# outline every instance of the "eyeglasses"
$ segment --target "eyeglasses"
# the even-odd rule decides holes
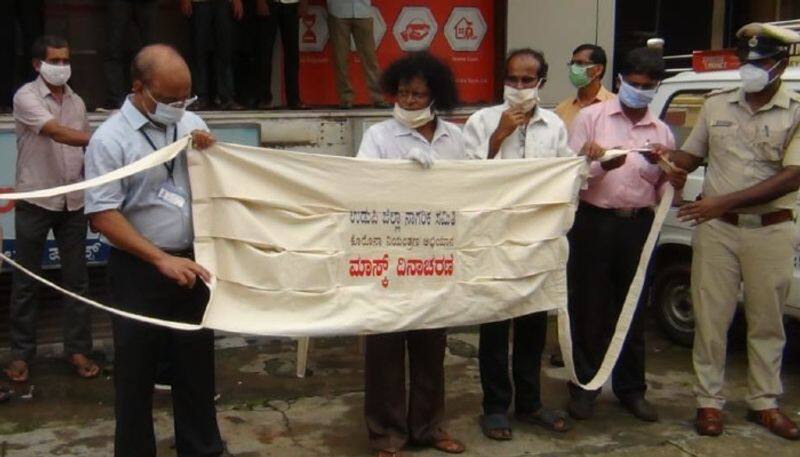
[[[396,98],[401,99],[408,99],[418,101],[424,101],[430,98],[430,92],[419,92],[413,91],[399,90],[396,95]]]
[[[512,85],[529,85],[535,83],[540,80],[536,77],[530,76],[523,76],[519,77],[515,76],[506,76],[504,79],[505,83]]]
[[[180,109],[184,109],[194,103],[198,98],[197,96],[191,96],[183,100],[163,101],[155,98],[147,87],[145,87],[145,91],[152,100],[157,103],[162,103],[170,107]]]

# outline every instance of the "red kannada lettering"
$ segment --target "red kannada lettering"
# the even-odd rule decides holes
[[[384,276],[381,282],[382,287],[386,288],[389,284],[388,278],[383,275],[389,271],[389,254],[384,254],[382,258],[376,259],[363,259],[359,256],[355,258],[349,259],[349,277],[379,277]]]
[[[435,257],[422,259],[416,258],[398,258],[396,269],[397,276],[452,276],[454,272],[454,256],[451,254],[449,258],[445,256],[438,258]]]

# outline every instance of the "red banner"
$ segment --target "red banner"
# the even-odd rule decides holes
[[[373,21],[377,55],[380,66],[384,68],[408,51],[428,50],[448,63],[456,75],[461,101],[465,103],[489,102],[493,99],[494,89],[495,33],[493,0],[444,0],[416,2],[419,6],[409,6],[407,2],[399,2],[395,0],[373,0]],[[327,26],[325,0],[311,0],[308,14],[300,18],[300,84],[302,101],[310,105],[327,105],[338,104],[339,100],[335,85],[332,53]],[[366,89],[364,74],[357,53],[351,51],[349,70],[350,80],[356,95],[355,104],[370,104]]]

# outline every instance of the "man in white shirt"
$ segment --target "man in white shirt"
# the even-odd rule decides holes
[[[465,449],[463,444],[449,435],[444,428],[445,402],[444,358],[446,343],[446,329],[439,328],[370,335],[366,337],[365,364],[365,415],[370,445],[376,452],[377,457],[400,457],[402,448],[408,443],[431,447],[446,453],[461,453]],[[388,159],[411,159],[428,169],[437,159],[465,159],[462,136],[458,127],[435,116],[435,110],[451,111],[458,103],[456,86],[452,71],[446,64],[427,53],[413,53],[389,65],[382,78],[384,88],[396,101],[393,118],[372,126],[365,132],[357,157]],[[406,401],[406,351],[410,365],[409,402]]]
[[[547,317],[546,311],[504,321],[482,324],[480,328],[479,359],[482,386],[484,395],[481,425],[484,434],[491,439],[508,440],[512,438],[511,428],[507,413],[514,397],[515,415],[518,420],[539,425],[551,431],[563,432],[570,428],[564,415],[543,407],[540,398],[540,362],[546,339]],[[505,73],[504,104],[481,109],[469,117],[464,129],[464,139],[467,156],[478,159],[513,159],[575,156],[567,145],[567,131],[563,122],[556,114],[538,106],[539,98],[538,92],[546,80],[548,66],[542,52],[527,48],[511,52],[506,61]],[[509,331],[512,321],[514,325],[513,387],[508,375]]]

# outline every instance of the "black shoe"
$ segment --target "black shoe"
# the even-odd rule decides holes
[[[352,109],[353,107],[353,106],[352,102],[342,102],[338,105],[339,109]]]
[[[571,417],[577,420],[586,420],[591,418],[594,413],[594,399],[586,395],[579,395],[572,395],[567,406],[567,410]]]
[[[219,104],[219,109],[225,111],[241,111],[246,110],[246,107],[240,104],[234,100],[228,100],[230,101],[223,102]]]
[[[4,386],[0,386],[0,403],[4,403],[8,402],[11,398],[11,391],[8,387]]]
[[[385,101],[378,101],[374,103],[374,106],[375,108],[384,109],[393,107],[394,106]]]
[[[655,422],[659,419],[657,410],[655,406],[647,400],[645,399],[644,395],[636,394],[638,395],[625,396],[621,397],[620,401],[623,407],[633,414],[636,417],[641,420],[649,422]]]

